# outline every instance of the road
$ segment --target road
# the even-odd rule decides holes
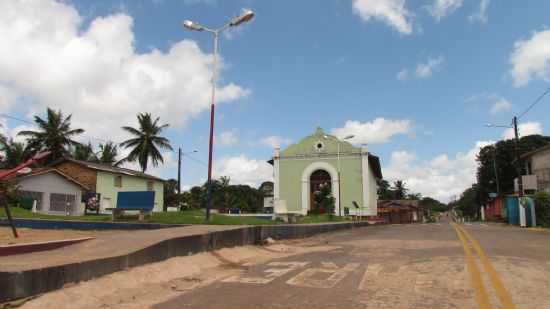
[[[227,249],[155,264],[151,270],[131,270],[127,273],[119,273],[45,295],[26,304],[27,308],[62,308],[61,304],[71,303],[70,308],[154,308],[158,309],[183,308],[399,308],[550,308],[550,233],[486,224],[456,225],[444,222],[438,224],[377,226],[323,235],[304,240],[283,242],[260,248]],[[117,288],[102,296],[108,284]],[[88,296],[93,292],[99,293],[93,299]],[[199,265],[210,264],[199,269],[194,269]],[[193,272],[184,273],[193,267]]]

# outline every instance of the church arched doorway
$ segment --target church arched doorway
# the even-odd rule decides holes
[[[328,186],[332,190],[332,180],[330,175],[327,171],[319,169],[312,173],[309,180],[310,184],[310,210],[316,209],[316,203],[315,194],[320,191],[323,186]]]

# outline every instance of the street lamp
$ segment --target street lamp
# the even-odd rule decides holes
[[[214,131],[215,97],[216,93],[217,69],[218,55],[219,34],[231,27],[235,27],[252,20],[255,14],[252,10],[243,10],[241,15],[234,18],[228,23],[221,27],[216,29],[211,29],[203,26],[199,23],[188,20],[183,21],[183,26],[189,30],[202,32],[205,31],[212,33],[214,36],[214,53],[213,62],[212,83],[211,98],[210,121],[209,150],[207,188],[206,220],[210,220],[211,198],[212,163],[212,162]]]
[[[340,145],[341,147],[340,141],[338,141],[337,160],[338,185],[339,191],[339,193],[338,191],[339,199],[339,205],[338,212],[339,216],[342,216],[342,202],[341,195],[342,197],[341,190],[341,181],[342,183],[341,172],[340,153]],[[349,140],[355,137],[354,135],[348,135],[341,139],[344,140]]]

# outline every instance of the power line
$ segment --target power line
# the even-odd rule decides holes
[[[517,117],[519,119],[523,117],[526,114],[537,104],[549,93],[550,93],[550,86],[546,91],[535,100],[526,110]]]

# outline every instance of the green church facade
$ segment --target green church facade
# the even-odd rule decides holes
[[[283,150],[276,149],[273,159],[274,173],[274,190],[275,212],[285,212],[305,215],[312,209],[314,192],[319,189],[319,185],[329,185],[335,201],[335,214],[344,214],[346,207],[350,214],[360,214],[366,216],[377,216],[377,179],[382,178],[379,159],[368,152],[366,147],[356,147],[331,135],[326,134],[322,129],[318,128],[314,134],[305,138]]]

